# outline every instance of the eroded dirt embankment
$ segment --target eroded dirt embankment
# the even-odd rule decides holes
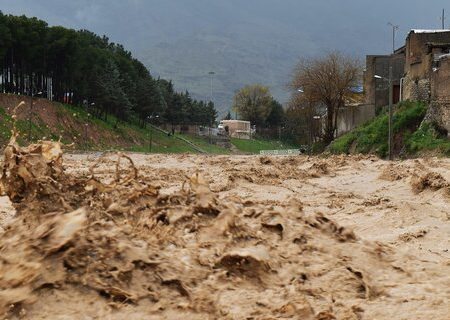
[[[450,161],[434,159],[390,164],[368,157],[296,158],[118,155],[103,156],[73,155],[63,158],[60,144],[44,143],[20,149],[13,140],[6,150],[1,191],[8,195],[16,211],[15,219],[4,223],[5,231],[0,234],[0,312],[8,318],[43,319],[78,319],[83,317],[118,319],[313,319],[446,319],[450,294],[448,186]]]

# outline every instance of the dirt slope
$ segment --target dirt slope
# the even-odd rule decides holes
[[[65,105],[55,102],[51,102],[46,99],[34,98],[31,113],[31,132],[29,125],[31,98],[12,94],[0,94],[0,151],[8,143],[13,122],[12,117],[14,109],[17,116],[17,126],[21,134],[19,140],[23,145],[29,142],[29,135],[31,135],[31,141],[47,140],[62,141],[66,144],[72,144],[74,150],[137,150],[148,151],[149,143],[149,131],[129,123],[121,123],[115,128],[115,120],[110,117],[106,122],[92,116],[86,109],[75,106]],[[155,130],[152,135],[153,151],[165,153],[170,152],[196,152],[193,148],[180,140],[168,137],[164,134]],[[24,100],[24,104],[19,108],[15,107]]]
[[[7,149],[5,168],[8,179],[3,179],[3,188],[13,201],[17,218],[2,223],[6,230],[0,237],[0,251],[3,258],[0,267],[0,308],[12,319],[78,319],[82,318],[117,319],[447,319],[449,313],[450,287],[449,240],[450,228],[448,204],[449,200],[450,160],[433,159],[399,162],[392,165],[371,157],[291,158],[208,156],[143,156],[98,158],[94,155],[72,155],[62,158],[57,145]],[[10,219],[13,211],[9,208],[3,215]]]
[[[33,131],[33,139],[52,138],[50,137],[58,138],[61,136],[63,140],[71,143],[80,140],[90,140],[86,142],[100,145],[104,142],[109,141],[118,145],[123,145],[127,142],[120,135],[114,134],[109,130],[100,126],[94,125],[91,122],[77,117],[77,113],[72,113],[67,109],[56,103],[51,102],[46,99],[34,98],[32,111]],[[0,104],[10,116],[16,107],[21,101],[25,101],[25,105],[17,110],[17,116],[19,120],[28,121],[30,112],[31,101],[30,97],[20,96],[9,94],[0,94]],[[28,134],[28,127],[26,123],[26,132],[23,133],[24,137]],[[88,126],[84,125],[89,122]]]

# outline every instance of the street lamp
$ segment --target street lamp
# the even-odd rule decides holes
[[[85,138],[86,148],[88,145],[88,128],[89,124],[87,123],[85,123]]]
[[[210,101],[213,102],[213,80],[215,73],[214,71],[211,71],[208,73],[211,77],[211,88],[210,88],[211,90]]]
[[[155,115],[151,114],[153,115],[147,117],[147,119],[150,125],[150,134],[149,149],[150,154],[152,151],[153,135],[152,120],[154,119],[158,119],[159,117],[159,115]]]
[[[393,88],[392,84],[393,80],[392,81],[393,76],[392,75],[393,71],[392,70],[392,66],[390,66],[389,69],[389,77],[387,78],[378,75],[374,75],[375,80],[376,79],[380,79],[388,81],[389,87],[389,119],[388,124],[389,128],[388,139],[388,156],[390,161],[394,160],[393,159],[393,122],[393,109],[392,111],[393,103]]]
[[[308,139],[309,141],[309,152],[311,156],[313,148],[314,141],[314,137],[315,125],[313,120],[320,120],[320,115],[318,119],[316,117],[318,116],[314,116],[312,112],[312,106],[310,102],[309,104],[309,108],[306,109],[306,115],[308,119],[309,129]],[[299,94],[304,94],[304,88],[300,87],[296,90]],[[301,106],[301,109],[305,109],[304,106]]]

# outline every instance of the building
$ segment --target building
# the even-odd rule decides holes
[[[403,87],[405,99],[415,101],[424,101],[429,104],[426,120],[433,123],[450,133],[450,30],[412,30],[408,35],[406,42],[406,52],[405,75],[404,83]]]
[[[405,47],[401,47],[392,54],[390,55],[368,55],[366,58],[366,68],[364,74],[365,105],[374,105],[376,110],[389,104],[389,89],[388,82],[385,80],[389,78],[389,69],[392,65],[393,75],[393,102],[398,103],[401,98],[401,84],[405,69]],[[376,75],[385,78],[383,79],[379,79],[375,78]]]
[[[392,65],[393,73],[393,103],[395,104],[402,100],[423,101],[429,104],[426,120],[435,123],[440,127],[450,133],[450,30],[411,30],[407,36],[405,45],[390,55],[370,55],[366,57],[366,69],[364,75],[365,104],[373,105],[378,109],[389,104],[389,87],[387,79],[389,78],[389,69]],[[383,79],[375,78],[376,75]]]
[[[251,124],[249,121],[233,120],[222,120],[220,123],[219,128],[223,128],[227,133],[228,131],[228,135],[233,138],[246,139],[251,139],[252,132],[251,128]]]
[[[442,92],[442,88],[436,91],[433,87],[437,85],[441,81],[439,73],[441,60],[449,54],[450,44],[450,30],[411,30],[407,37],[406,44],[405,77],[403,87],[404,95],[404,99],[409,100],[417,101],[417,100],[429,102],[440,99],[439,96]]]

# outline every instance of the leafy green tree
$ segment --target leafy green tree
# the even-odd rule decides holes
[[[233,108],[239,115],[240,119],[248,121],[258,126],[263,126],[270,113],[273,99],[270,93],[269,88],[258,84],[254,85],[250,85],[246,86],[236,93],[233,100]]]
[[[266,126],[269,127],[276,127],[280,126],[284,123],[285,117],[285,113],[283,107],[279,102],[274,99],[272,99],[270,110],[270,112],[266,120]]]
[[[118,122],[137,118],[143,127],[148,117],[157,113],[167,121],[174,124],[205,124],[213,122],[216,114],[214,107],[204,102],[193,99],[188,92],[180,93],[175,91],[171,82],[163,79],[153,79],[148,69],[120,44],[111,43],[107,37],[101,37],[87,30],[77,31],[58,26],[50,28],[46,22],[31,17],[6,15],[0,12],[0,70],[3,80],[3,90],[9,93],[26,94],[41,92],[50,99],[67,103],[88,105],[92,114],[104,119],[113,113]]]
[[[231,120],[232,118],[231,112],[229,110],[227,114],[223,119],[224,120]]]
[[[216,120],[218,114],[215,108],[215,107],[214,103],[210,101],[205,106],[204,116],[205,115],[203,124],[206,125],[211,126],[211,127],[215,124]]]
[[[129,117],[131,110],[131,103],[122,86],[122,81],[120,77],[120,73],[117,67],[113,62],[109,62],[106,68],[103,72],[98,81],[97,86],[99,93],[98,97],[101,102],[102,107],[106,105],[112,109],[118,121],[121,119],[125,120]],[[118,123],[116,121],[116,126]]]

